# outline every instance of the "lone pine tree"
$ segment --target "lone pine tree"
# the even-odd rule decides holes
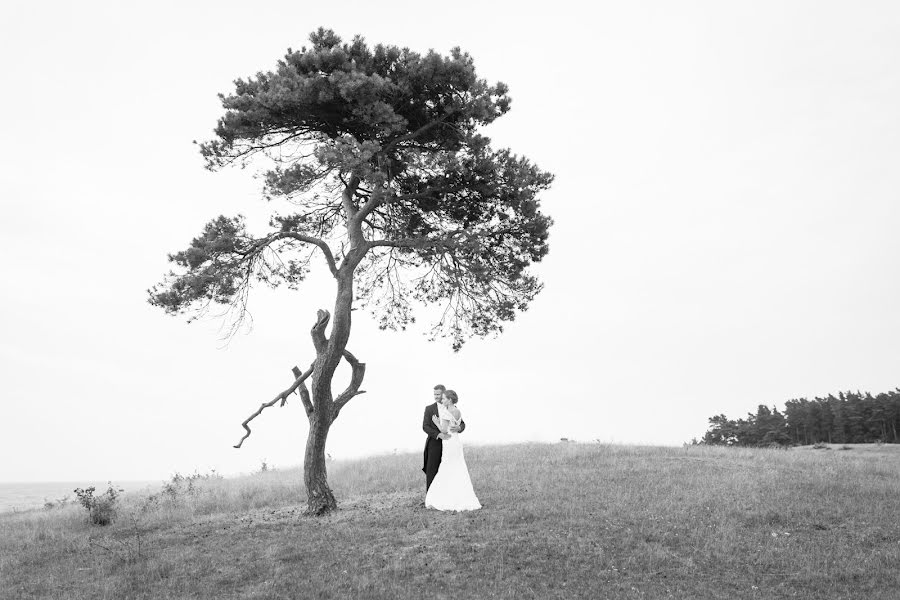
[[[542,285],[527,269],[546,255],[550,218],[540,213],[539,194],[550,186],[553,176],[506,149],[494,150],[478,129],[505,114],[511,105],[506,86],[477,78],[471,57],[456,47],[447,56],[382,45],[370,48],[360,36],[347,45],[332,31],[321,28],[310,36],[311,47],[288,52],[274,70],[236,81],[233,94],[220,96],[224,110],[212,140],[199,145],[208,169],[214,171],[229,165],[263,165],[263,197],[290,208],[285,215],[272,211],[269,231],[251,235],[242,216],[213,218],[187,248],[168,257],[177,267],[149,292],[149,302],[171,314],[195,312],[213,301],[244,313],[248,291],[256,283],[297,289],[309,270],[313,253],[320,253],[337,283],[333,314],[320,309],[310,333],[316,357],[305,372],[294,366],[294,383],[243,423],[248,437],[248,422],[266,408],[298,391],[310,423],[303,470],[310,514],[325,514],[337,506],[327,482],[325,447],[328,431],[346,403],[359,394],[366,367],[347,349],[354,300],[371,310],[382,328],[403,328],[414,319],[412,305],[438,305],[430,337],[449,337],[456,351],[468,337],[495,334],[536,296]],[[351,384],[335,398],[331,381],[342,357],[352,366]]]

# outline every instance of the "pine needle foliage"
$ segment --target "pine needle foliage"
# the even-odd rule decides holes
[[[168,257],[178,268],[150,292],[150,302],[176,315],[213,302],[245,310],[248,287],[257,282],[296,288],[308,272],[311,257],[318,247],[335,275],[342,266],[354,272],[355,298],[372,311],[382,328],[399,329],[414,321],[413,304],[438,305],[430,335],[450,337],[456,350],[470,337],[497,333],[531,302],[542,286],[528,268],[547,254],[550,218],[540,212],[540,194],[552,184],[553,176],[507,149],[495,150],[479,129],[507,113],[511,103],[504,83],[489,84],[477,77],[472,57],[455,47],[448,56],[432,51],[422,54],[392,45],[369,46],[359,35],[346,44],[332,31],[321,28],[310,36],[311,46],[289,51],[273,70],[235,81],[234,92],[220,96],[225,113],[218,121],[214,139],[199,145],[207,168],[214,171],[229,165],[262,166],[263,196],[290,210],[272,212],[269,232],[251,235],[242,217],[215,217],[186,249]]]

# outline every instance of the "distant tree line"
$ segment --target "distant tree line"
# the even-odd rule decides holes
[[[788,400],[782,413],[775,406],[771,409],[764,405],[759,405],[756,414],[749,413],[745,419],[730,420],[723,414],[709,418],[709,428],[700,443],[716,445],[758,446],[781,445],[808,445],[820,442],[835,443],[900,443],[900,388],[873,396],[869,393],[848,392],[810,400],[804,398]]]

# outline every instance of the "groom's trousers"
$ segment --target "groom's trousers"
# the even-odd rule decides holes
[[[424,452],[424,459],[423,470],[426,475],[426,491],[427,491],[438,471],[441,462],[442,454],[442,441],[433,439],[430,436],[426,441]]]

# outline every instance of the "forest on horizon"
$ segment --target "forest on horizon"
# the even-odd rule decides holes
[[[900,443],[900,388],[891,391],[877,394],[854,392],[840,392],[836,395],[830,394],[825,398],[815,397],[812,401],[805,398],[787,400],[783,412],[774,406],[759,405],[756,413],[748,413],[745,419],[728,419],[723,413],[709,418],[709,428],[699,443],[713,445],[756,446],[776,446],[807,445],[819,443]]]

